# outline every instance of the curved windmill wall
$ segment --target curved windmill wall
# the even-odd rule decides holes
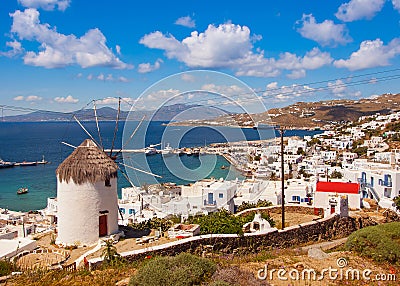
[[[99,218],[102,214],[107,215],[107,235],[118,232],[118,212],[117,181],[115,178],[110,181],[112,187],[106,187],[104,181],[97,182],[93,184],[88,182],[81,185],[77,185],[72,182],[67,183],[63,181],[58,180],[57,190],[58,210],[58,234],[57,243],[69,245],[89,245],[97,242],[99,238]]]

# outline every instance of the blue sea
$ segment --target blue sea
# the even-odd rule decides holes
[[[0,169],[0,207],[23,211],[42,209],[46,207],[48,197],[55,197],[57,185],[55,171],[59,164],[74,150],[60,142],[65,142],[76,146],[89,137],[77,123],[72,122],[40,122],[30,123],[22,122],[16,123],[0,122],[0,158],[6,161],[18,162],[27,161],[40,161],[44,157],[49,164],[43,165]],[[218,128],[198,127],[167,127],[161,122],[152,122],[145,124],[144,133],[139,129],[130,142],[124,146],[125,149],[138,148],[162,142],[163,146],[171,141],[171,147],[199,147],[212,143],[243,140],[243,136],[248,140],[267,139],[260,132],[250,129],[243,129],[222,127]],[[196,157],[186,155],[169,159],[158,155],[145,157],[141,154],[124,154],[127,163],[131,156],[133,167],[147,170],[163,177],[157,182],[173,182],[179,184],[185,184],[198,180],[196,176],[183,178],[170,170],[168,160],[179,160],[184,167],[188,170],[188,174],[195,174],[190,170],[196,170],[203,163],[211,162],[213,167],[212,171],[207,173],[207,177],[224,178],[228,179],[243,178],[241,174],[232,167],[221,170],[222,165],[229,166],[228,162],[221,156],[214,156],[215,160],[207,155]],[[117,131],[114,122],[100,122],[100,134],[103,145],[107,150],[111,148],[115,130],[116,132],[114,150],[118,150],[127,142],[137,123],[129,123],[124,134],[124,122],[120,122]],[[121,169],[128,174],[131,182],[136,185],[154,183],[154,177],[129,169],[125,169],[121,164]],[[95,122],[84,122],[83,125],[99,144],[100,140]],[[312,135],[316,133],[302,130],[288,130],[284,136],[296,136]],[[121,172],[118,177],[118,190],[119,194],[122,187],[130,186],[130,183]],[[29,187],[29,194],[17,195],[16,191],[21,187]],[[269,138],[275,135],[268,134]],[[143,162],[149,166],[143,166]]]

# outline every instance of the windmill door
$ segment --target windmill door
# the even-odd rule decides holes
[[[108,231],[107,230],[107,215],[102,215],[100,216],[99,217],[99,235],[100,237],[105,236],[106,236]]]

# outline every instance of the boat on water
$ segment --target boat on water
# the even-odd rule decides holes
[[[3,161],[1,158],[0,161],[0,169],[3,168],[10,168],[15,166],[15,162],[9,162]]]
[[[35,166],[39,163],[36,161],[32,162],[24,161],[23,162],[17,163],[15,163],[15,166],[23,166],[21,167],[28,166]]]
[[[258,123],[256,123],[253,127],[253,129],[259,130],[266,129],[274,129],[275,127],[276,126],[266,124]]]
[[[146,147],[145,150],[145,155],[148,156],[154,155],[157,154],[157,149],[153,147]]]
[[[17,191],[18,196],[19,195],[28,193],[29,190],[27,189],[29,188],[23,187],[21,189],[20,187]]]
[[[37,165],[46,164],[50,163],[49,162],[45,160],[44,155],[43,156],[41,161],[37,161],[37,163],[36,161]]]
[[[30,166],[34,166],[48,164],[49,162],[45,160],[44,155],[41,161],[25,161],[13,164],[16,166],[23,166],[21,167]]]
[[[223,169],[227,169],[227,166],[223,165],[219,168]]]
[[[174,150],[170,145],[169,142],[165,147],[165,148],[161,150],[161,154],[164,156],[168,156],[172,155]]]
[[[193,150],[193,156],[195,157],[199,157],[200,153],[200,149],[196,148],[194,149]]]

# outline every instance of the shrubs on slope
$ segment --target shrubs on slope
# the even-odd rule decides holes
[[[0,276],[3,276],[11,274],[11,272],[16,271],[16,268],[14,264],[8,260],[1,259],[0,262]]]
[[[131,279],[129,285],[132,286],[138,285],[142,286],[176,285],[178,286],[195,285],[199,285],[211,276],[216,271],[216,267],[215,263],[208,259],[202,258],[186,253],[182,253],[174,257],[157,257],[148,261],[144,266],[139,268],[137,272]]]
[[[348,239],[345,246],[347,250],[351,250],[357,252],[363,256],[371,258],[378,262],[383,262],[387,261],[391,263],[400,263],[400,223],[394,222],[380,225],[367,227],[359,230],[351,234]]]

